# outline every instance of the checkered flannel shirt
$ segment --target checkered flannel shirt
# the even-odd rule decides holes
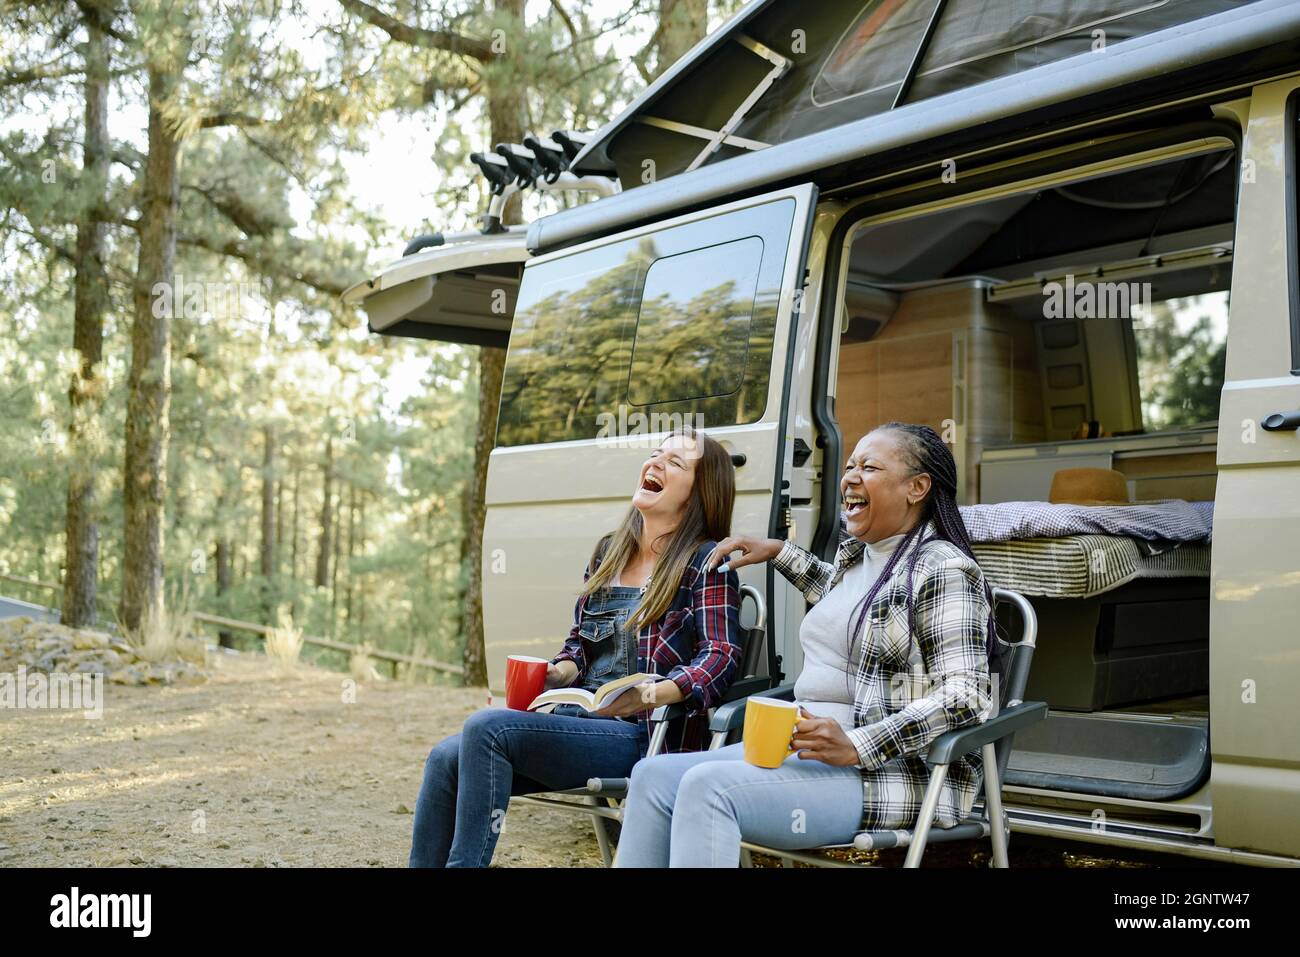
[[[663,617],[642,627],[638,633],[637,670],[660,675],[678,685],[687,709],[686,717],[670,722],[664,741],[663,752],[702,750],[707,738],[708,710],[718,705],[740,669],[742,654],[739,613],[741,603],[737,573],[707,569],[707,560],[717,543],[709,541],[701,543],[684,571],[674,600]],[[568,659],[578,667],[579,680],[588,667],[579,631],[587,599],[581,596],[576,600],[573,625],[560,653],[550,660],[555,664]],[[637,715],[645,739],[649,739],[651,710]],[[599,566],[599,559],[584,572],[584,584]],[[599,550],[602,557],[606,541]]]
[[[910,587],[914,605],[913,627],[909,628],[905,600],[910,586],[904,557],[878,592],[864,621],[864,632],[854,644],[855,680],[854,727],[848,734],[858,753],[864,788],[862,829],[874,831],[913,827],[917,819],[930,774],[924,758],[928,746],[944,732],[986,720],[992,712],[986,640],[989,610],[980,566],[949,542],[938,538],[932,522],[928,523]],[[846,569],[862,559],[863,543],[849,536],[842,541],[832,564],[787,541],[773,566],[814,604],[842,581]],[[961,757],[950,765],[934,822],[939,827],[951,827],[969,815],[980,785],[981,763],[978,754]]]

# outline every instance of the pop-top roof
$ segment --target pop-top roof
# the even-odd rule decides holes
[[[1103,56],[1116,43],[1211,15],[1248,6],[1257,0],[868,0],[864,2],[809,2],[805,0],[754,0],[672,66],[579,154],[573,165],[576,172],[617,174],[625,189],[888,111],[897,107],[1074,56]]]

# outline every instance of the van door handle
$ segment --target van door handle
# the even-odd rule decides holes
[[[1260,423],[1263,429],[1273,432],[1278,431],[1293,431],[1300,428],[1300,410],[1274,413],[1265,417]]]
[[[734,467],[738,468],[746,464],[747,460],[746,454],[742,452],[738,452],[736,453],[731,453],[731,459]]]

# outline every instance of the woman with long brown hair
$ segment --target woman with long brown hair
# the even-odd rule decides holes
[[[604,709],[590,714],[575,705],[560,705],[550,714],[488,708],[469,716],[461,732],[439,743],[430,753],[416,807],[410,863],[413,867],[488,866],[511,795],[577,787],[592,777],[626,777],[648,748],[650,711],[659,706],[687,700],[691,709],[685,722],[668,736],[667,751],[698,748],[707,710],[719,701],[739,667],[737,573],[705,567],[717,543],[728,537],[734,500],[734,469],[729,455],[715,439],[684,427],[671,434],[643,463],[628,512],[617,529],[599,540],[587,568],[568,639],[548,667],[547,687],[580,686],[591,689],[637,671],[662,676],[658,681],[622,695]]]
[[[792,691],[803,716],[793,731],[790,757],[774,769],[746,763],[741,744],[699,754],[655,756],[638,764],[631,778],[616,867],[698,866],[735,867],[744,839],[784,850],[850,842],[858,831],[909,827],[917,818],[930,777],[924,751],[944,732],[987,719],[992,705],[987,656],[996,638],[991,589],[975,558],[956,500],[959,485],[955,459],[940,436],[930,427],[890,421],[863,437],[848,459],[841,481],[843,539],[831,564],[789,542],[741,536],[722,540],[710,562],[732,568],[768,561],[813,604],[799,630],[805,663]],[[970,813],[982,768],[978,756],[969,755],[952,762],[934,816],[938,827],[951,827]]]

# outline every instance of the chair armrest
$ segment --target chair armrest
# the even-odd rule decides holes
[[[743,727],[745,708],[750,694],[737,700],[727,702],[718,706],[715,710],[709,726],[710,733],[727,732]],[[755,693],[760,696],[785,700],[794,700],[794,685],[790,684]]]
[[[723,703],[745,698],[752,694],[765,693],[770,685],[770,679],[763,677],[752,677],[736,680],[723,696]],[[650,718],[652,724],[687,716],[690,710],[689,702],[684,701],[661,706],[653,711]]]
[[[735,680],[723,695],[719,705],[749,697],[754,694],[765,695],[772,687],[772,679],[766,676],[752,676]]]
[[[686,716],[689,710],[687,703],[683,701],[667,705],[662,705],[654,709],[650,717],[650,723],[658,723]]]
[[[943,734],[931,744],[926,757],[927,764],[931,767],[950,763],[954,760],[1046,718],[1048,707],[1045,702],[1024,702],[1013,707],[1002,710],[998,715],[982,723]]]

